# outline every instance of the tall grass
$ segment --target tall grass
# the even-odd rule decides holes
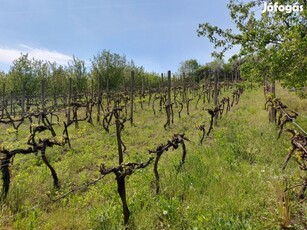
[[[143,111],[138,105],[135,114],[135,127],[126,126],[121,136],[128,149],[125,158],[126,162],[140,162],[148,159],[147,149],[154,149],[161,143],[165,143],[175,133],[184,132],[191,142],[187,143],[187,155],[186,162],[178,173],[177,168],[181,159],[181,150],[169,151],[163,154],[159,163],[161,186],[161,193],[156,196],[153,170],[152,166],[137,172],[127,178],[127,198],[131,213],[130,228],[135,229],[277,229],[292,226],[303,229],[303,218],[294,218],[300,212],[306,213],[306,204],[299,205],[292,194],[283,194],[284,180],[295,174],[296,165],[291,161],[284,175],[281,171],[281,166],[290,144],[289,137],[285,134],[277,141],[277,128],[268,122],[268,113],[264,109],[264,101],[262,90],[246,91],[242,96],[238,105],[234,106],[228,114],[219,119],[210,136],[205,139],[203,145],[198,144],[201,135],[194,125],[202,123],[209,124],[209,115],[203,109],[213,105],[198,105],[198,111],[192,103],[189,117],[183,111],[181,120],[175,112],[175,122],[169,130],[164,130],[163,125],[166,120],[165,112],[153,115],[151,108],[145,102]],[[55,203],[50,200],[46,194],[56,196],[99,177],[99,165],[104,162],[108,168],[117,164],[117,149],[115,133],[115,127],[111,127],[111,131],[109,135],[98,125],[93,126],[81,122],[79,129],[70,128],[70,132],[73,149],[56,147],[52,149],[47,149],[47,156],[57,171],[62,188],[58,191],[52,189],[52,179],[47,168],[42,163],[39,156],[16,156],[12,170],[12,179],[11,188],[7,201],[1,205],[1,227],[7,229],[125,229],[122,225],[122,208],[116,189],[116,182],[111,175],[106,177],[97,184],[88,188],[79,190]],[[284,102],[299,112],[306,114],[306,103],[284,90],[280,89],[280,96]],[[27,137],[27,128],[25,124],[20,131],[17,141],[12,142],[15,134],[10,134],[5,137],[6,144],[20,147]]]

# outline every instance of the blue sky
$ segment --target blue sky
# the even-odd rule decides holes
[[[208,22],[224,28],[233,27],[227,8],[228,0],[217,0],[213,1],[201,0],[158,0],[154,1],[142,0],[93,0],[89,1],[83,0],[0,0],[0,70],[7,72],[13,60],[18,58],[21,52],[37,59],[55,61],[60,64],[65,65],[73,55],[85,61],[90,67],[90,60],[101,51],[105,49],[114,53],[125,54],[128,60],[133,59],[136,65],[144,67],[146,71],[161,73],[170,70],[175,73],[178,69],[181,61],[193,58],[198,60],[201,65],[211,61],[212,44],[204,37],[198,37],[196,32],[199,23]]]

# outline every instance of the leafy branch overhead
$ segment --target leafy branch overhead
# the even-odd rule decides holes
[[[213,57],[222,58],[226,52],[235,46],[240,45],[239,57],[243,60],[243,64],[241,68],[242,73],[242,77],[250,79],[254,78],[261,80],[264,74],[272,78],[281,80],[286,86],[297,87],[305,87],[307,84],[306,74],[307,66],[306,54],[307,50],[307,28],[306,24],[307,10],[296,12],[287,13],[281,11],[261,13],[263,9],[265,1],[259,0],[246,2],[235,0],[230,0],[228,7],[231,19],[235,23],[237,33],[232,28],[222,29],[217,26],[205,23],[200,24],[196,34],[200,37],[207,37],[217,50],[212,53]],[[307,2],[302,0],[298,1],[291,0],[287,1],[280,0],[273,2],[280,5],[293,5],[297,4],[302,5],[306,10],[307,6]]]

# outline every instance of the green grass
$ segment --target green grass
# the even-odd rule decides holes
[[[277,128],[268,122],[268,112],[264,110],[264,101],[262,89],[244,92],[238,105],[233,106],[228,114],[219,119],[210,136],[204,140],[203,145],[199,144],[201,133],[194,127],[205,122],[207,130],[209,123],[209,116],[203,108],[213,107],[207,104],[199,104],[196,111],[195,106],[196,100],[192,101],[189,117],[183,109],[181,120],[175,107],[175,119],[170,130],[164,130],[163,126],[166,121],[165,113],[160,113],[156,105],[157,116],[152,115],[151,105],[144,104],[144,111],[138,104],[135,114],[135,124],[132,128],[127,122],[121,136],[127,148],[125,162],[144,162],[149,158],[147,149],[154,149],[161,143],[166,143],[174,133],[184,132],[191,142],[187,142],[187,155],[186,162],[178,173],[177,168],[181,159],[182,149],[168,151],[163,154],[159,163],[161,194],[155,195],[155,180],[152,165],[129,176],[126,181],[128,204],[131,212],[130,225],[132,229],[279,229],[281,225],[289,223],[294,229],[304,229],[306,218],[306,203],[298,203],[294,195],[295,191],[286,194],[283,192],[286,180],[293,184],[298,173],[296,162],[290,161],[285,173],[281,173],[281,166],[291,144],[289,136],[285,134],[277,141]],[[50,200],[46,194],[57,196],[99,177],[99,165],[104,162],[108,168],[117,165],[117,147],[114,125],[108,135],[99,124],[94,126],[83,122],[78,130],[71,126],[69,130],[73,149],[57,147],[47,150],[47,155],[58,174],[62,188],[57,192],[52,186],[52,179],[49,171],[38,155],[16,156],[11,170],[12,174],[11,188],[7,199],[1,206],[0,228],[9,229],[124,229],[121,204],[117,191],[115,178],[113,174],[108,175],[95,185],[78,191],[54,203]],[[1,137],[2,145],[10,149],[25,146],[28,133],[27,125],[22,125],[16,141],[16,134],[7,134]],[[301,114],[307,114],[307,100],[302,100],[282,89],[277,89],[283,102]],[[298,118],[297,122],[303,127],[307,127],[307,119]],[[2,126],[3,135],[9,126]],[[56,127],[59,134],[62,127]],[[227,91],[222,96],[231,94]]]

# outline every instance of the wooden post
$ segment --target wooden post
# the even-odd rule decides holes
[[[169,69],[168,74],[168,105],[172,104],[171,103],[171,72]]]
[[[171,72],[169,69],[168,74],[168,95],[167,110],[167,124],[170,129],[170,124],[171,108]]]
[[[71,107],[70,109],[71,104],[71,100],[72,86],[72,80],[71,78],[67,79],[69,80],[68,83],[68,91],[67,106],[67,124],[69,124],[70,120],[70,115]]]
[[[133,123],[133,108],[134,104],[133,106],[134,100],[134,74],[135,74],[134,70],[131,71],[130,90],[130,123],[132,127]]]
[[[175,75],[173,75],[173,100],[175,104],[176,102],[175,103],[176,96],[176,88],[177,84]]]
[[[45,80],[42,80],[41,83],[41,101],[42,109],[44,112],[45,108]]]

